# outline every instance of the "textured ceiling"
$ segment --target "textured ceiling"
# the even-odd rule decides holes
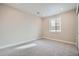
[[[45,17],[54,15],[64,12],[71,10],[71,9],[75,9],[76,8],[76,4],[72,3],[11,3],[13,4],[9,3],[11,4],[5,4],[13,7],[14,7],[23,11],[26,12],[32,13],[34,15],[41,17]]]

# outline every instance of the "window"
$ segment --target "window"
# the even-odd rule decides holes
[[[53,18],[49,20],[49,32],[61,32],[61,17],[60,16],[57,16],[53,17]]]

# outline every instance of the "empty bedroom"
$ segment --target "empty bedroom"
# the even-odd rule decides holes
[[[0,3],[0,56],[76,56],[78,55],[77,42],[77,13],[76,11],[77,7],[76,9],[77,4],[75,3]]]

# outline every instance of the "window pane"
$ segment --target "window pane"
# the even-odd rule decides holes
[[[51,26],[55,26],[55,20],[51,20]]]
[[[50,21],[49,30],[52,32],[61,32],[61,18],[59,17],[54,17],[56,18],[52,18]]]
[[[52,25],[51,30],[55,30],[55,26],[53,26]]]
[[[55,30],[60,30],[60,26],[55,26]]]

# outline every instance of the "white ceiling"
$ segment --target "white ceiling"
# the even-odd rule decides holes
[[[37,16],[44,17],[55,15],[60,13],[63,12],[70,11],[68,10],[75,9],[76,8],[76,4],[72,3],[12,3],[8,4],[5,4],[11,6],[12,6],[26,12],[32,13],[32,14]]]

